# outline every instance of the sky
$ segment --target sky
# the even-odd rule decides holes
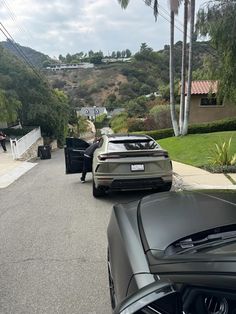
[[[155,22],[152,8],[146,6],[143,0],[130,0],[130,4],[126,10],[122,10],[117,0],[26,0],[0,0],[0,21],[4,26],[15,41],[24,46],[29,47],[53,57],[58,58],[60,53],[64,56],[68,53],[73,54],[81,51],[86,52],[90,50],[97,51],[101,50],[105,55],[109,55],[113,51],[130,49],[133,54],[139,50],[141,43],[146,43],[155,50],[159,50],[169,43],[169,9],[167,0],[160,0],[159,15],[157,22]],[[176,19],[176,30],[175,35],[177,41],[182,39],[182,9],[180,9],[179,15]],[[196,0],[196,12],[203,3],[203,0]],[[0,42],[7,39],[0,32]]]

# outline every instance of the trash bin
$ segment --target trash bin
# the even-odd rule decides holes
[[[40,159],[51,159],[51,146],[49,145],[41,145],[43,146],[38,146],[38,157],[40,157]]]

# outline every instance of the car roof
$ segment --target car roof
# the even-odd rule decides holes
[[[171,244],[179,240],[200,232],[219,227],[231,225],[236,225],[236,191],[231,191],[219,192],[215,191],[201,192],[188,192],[170,192],[153,194],[142,199],[139,205],[138,214],[142,240],[145,247],[145,251],[150,250],[165,250]]]
[[[147,140],[153,140],[150,136],[143,134],[110,134],[105,136],[109,137],[108,138],[108,141],[125,141],[132,140],[130,141]]]

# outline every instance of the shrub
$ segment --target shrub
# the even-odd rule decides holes
[[[144,120],[142,119],[134,118],[130,118],[127,123],[128,127],[128,131],[130,132],[141,131],[145,129]]]
[[[156,123],[157,127],[157,129],[171,128],[172,124],[171,122],[170,107],[169,105],[155,105],[150,111],[150,115],[152,116]]]
[[[210,123],[206,123],[190,125],[188,130],[188,134],[195,134],[208,133],[226,131],[235,131],[236,129],[236,118],[231,118],[233,119],[227,119],[215,121]],[[171,137],[174,135],[173,129],[171,128],[168,128],[159,130],[151,131],[147,131],[144,133],[151,136],[155,139],[159,139]]]
[[[236,118],[228,118],[230,119],[225,119],[207,123],[195,124],[190,125],[188,129],[188,133],[191,134],[208,133],[224,131],[232,131],[236,130]]]
[[[135,132],[135,134],[143,134],[145,132],[145,134],[150,136],[156,140],[165,138],[172,137],[174,134],[173,130],[170,128],[167,129],[157,130],[150,131]]]
[[[126,132],[127,130],[127,120],[128,116],[126,112],[122,112],[122,113],[116,115],[112,118],[110,123],[111,125],[111,127],[115,133],[122,132]]]
[[[230,138],[228,142],[224,142],[220,144],[215,143],[215,149],[212,150],[212,156],[209,157],[210,162],[212,165],[225,166],[232,166],[236,165],[236,153],[234,154],[231,153],[231,144],[232,138]]]
[[[20,137],[25,135],[34,129],[36,127],[30,126],[26,126],[21,129],[17,129],[9,128],[2,129],[0,130],[4,132],[2,133],[4,133],[9,137]]]

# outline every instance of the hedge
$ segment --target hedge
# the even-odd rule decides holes
[[[24,127],[20,129],[8,128],[4,128],[0,130],[7,135],[9,137],[17,137],[26,135],[28,133],[34,129],[34,127]]]
[[[231,118],[229,119],[219,120],[217,121],[198,124],[193,124],[189,126],[188,130],[188,134],[194,134],[209,133],[225,131],[236,131],[236,118]],[[174,136],[174,133],[172,128],[169,128],[165,129],[149,131],[145,131],[133,132],[135,134],[142,134],[144,133],[152,137],[156,140],[170,137]]]

